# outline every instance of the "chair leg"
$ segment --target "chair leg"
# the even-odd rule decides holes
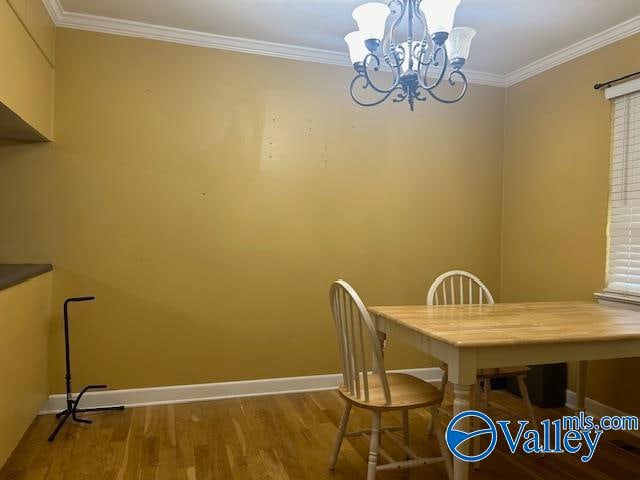
[[[332,454],[329,464],[329,469],[334,470],[342,443],[344,438],[352,406],[351,402],[347,400],[340,422]]]
[[[377,469],[377,459],[378,453],[381,422],[381,412],[376,410],[372,415],[372,425],[369,455],[367,480],[375,480]]]
[[[481,408],[481,402],[480,381],[476,381],[474,385],[473,398],[473,408],[477,410]],[[480,451],[480,440],[477,435],[473,440],[472,447],[474,456]],[[480,466],[480,462],[473,462],[473,470],[479,470]],[[472,425],[471,427],[474,431],[474,421],[472,418]]]
[[[445,460],[445,466],[447,474],[449,480],[453,480],[453,473],[452,462],[450,454],[443,435],[442,427],[439,420],[438,413],[438,406],[434,406],[430,407],[431,414],[433,427],[437,441],[441,454]]]
[[[427,426],[427,434],[428,436],[432,436],[434,433],[434,425],[435,421],[433,415],[431,415],[431,417]]]
[[[410,445],[410,438],[409,415],[409,411],[409,409],[402,410],[403,434],[404,440],[405,445],[408,446]]]
[[[490,400],[491,383],[491,379],[485,379],[483,385],[483,401],[485,408],[488,408]]]
[[[533,407],[529,397],[528,389],[526,385],[525,378],[523,375],[517,377],[518,384],[520,393],[523,400],[527,408],[530,420],[535,429],[539,432],[539,425],[533,409]],[[544,453],[541,453],[541,456],[544,456]]]
[[[539,427],[533,408],[532,404],[530,400],[529,395],[524,376],[518,376],[517,379],[520,393],[527,408],[531,422],[537,431]]]

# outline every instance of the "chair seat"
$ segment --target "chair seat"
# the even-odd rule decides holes
[[[392,401],[391,405],[385,404],[385,397],[380,378],[377,374],[368,374],[369,394],[369,401],[365,401],[364,396],[361,390],[361,398],[357,398],[357,394],[351,394],[344,384],[339,386],[339,393],[348,400],[363,408],[382,410],[389,410],[415,408],[439,404],[442,400],[442,392],[431,384],[411,375],[399,373],[387,373],[387,377]]]
[[[525,375],[530,371],[530,368],[526,366],[518,366],[514,367],[488,368],[478,369],[477,374],[477,378],[483,380],[493,378],[501,378]]]

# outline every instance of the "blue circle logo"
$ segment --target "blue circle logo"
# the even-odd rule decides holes
[[[447,427],[445,436],[447,445],[452,454],[459,459],[468,462],[476,462],[484,459],[490,455],[495,448],[497,441],[497,430],[495,425],[489,416],[481,412],[473,410],[469,410],[460,413],[453,417]],[[481,452],[472,452],[472,446],[469,441],[474,438],[486,435],[490,436],[489,446]],[[462,420],[467,419],[472,420],[474,431],[466,432],[460,428],[456,428]],[[470,454],[465,454],[463,450],[466,445]]]

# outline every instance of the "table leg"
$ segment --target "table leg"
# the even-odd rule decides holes
[[[473,391],[472,408],[475,410],[481,410],[481,400],[480,385],[480,381],[481,380],[477,379],[473,387]],[[480,437],[474,437],[472,445],[474,455],[480,452]],[[480,462],[474,462],[473,466],[474,470],[478,470],[480,466]],[[471,423],[471,428],[475,430],[475,425],[473,421]]]
[[[588,362],[586,361],[579,361],[578,364],[578,370],[576,392],[576,406],[575,404],[576,411],[584,411],[585,407],[586,389]]]
[[[468,385],[454,384],[453,416],[459,413],[470,409],[470,399],[472,386]],[[453,480],[468,480],[468,463],[454,457],[453,460]],[[470,427],[470,423],[468,418],[461,420],[457,425],[464,431],[469,431]],[[467,440],[461,447],[461,452],[465,454],[469,454],[469,443]]]

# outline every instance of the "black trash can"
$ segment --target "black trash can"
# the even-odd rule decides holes
[[[531,370],[526,378],[526,382],[531,402],[536,405],[543,408],[552,408],[565,406],[566,400],[567,376],[567,366],[565,362],[560,364],[554,364],[531,366]],[[507,390],[511,393],[518,395],[520,394],[516,378],[509,378],[507,384]]]

